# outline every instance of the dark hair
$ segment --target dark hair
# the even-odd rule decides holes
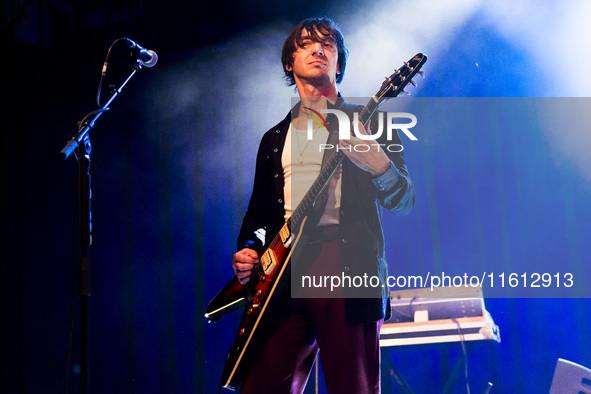
[[[327,17],[321,18],[310,18],[302,21],[295,26],[290,34],[286,39],[283,46],[282,55],[282,63],[286,81],[289,87],[295,85],[295,81],[293,71],[287,71],[285,66],[292,66],[294,59],[293,55],[296,50],[303,45],[302,31],[306,30],[313,41],[321,42],[325,39],[321,35],[325,37],[330,37],[334,42],[337,48],[338,54],[338,68],[340,72],[336,76],[336,82],[339,83],[343,80],[348,55],[348,51],[345,45],[344,39],[339,29],[333,21]]]

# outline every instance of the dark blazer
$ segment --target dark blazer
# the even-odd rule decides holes
[[[351,276],[377,276],[380,280],[380,287],[363,290],[363,294],[347,293],[346,310],[348,324],[364,323],[390,317],[389,292],[386,282],[387,274],[384,239],[382,228],[382,207],[399,214],[407,214],[414,205],[414,190],[404,160],[402,152],[392,153],[385,150],[398,173],[398,180],[394,186],[388,190],[380,190],[373,181],[371,174],[359,168],[345,157],[342,164],[341,201],[339,233],[342,244],[342,273]],[[265,229],[267,237],[273,237],[284,224],[284,180],[281,158],[292,113],[264,134],[257,155],[255,176],[252,195],[242,225],[238,240],[238,250],[247,247],[258,251],[264,244],[254,233],[261,228]],[[401,144],[398,134],[394,133],[392,141],[386,141],[385,131],[379,142],[385,144]],[[336,116],[331,114],[326,118],[330,131],[337,124]],[[348,104],[344,107],[346,112],[351,112],[359,107]]]

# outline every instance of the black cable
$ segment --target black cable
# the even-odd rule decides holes
[[[101,74],[97,91],[96,101],[99,108],[101,107],[100,98],[103,82],[106,72],[111,52],[114,46],[118,43],[122,41],[131,41],[127,38],[123,37],[124,38],[119,38],[114,41],[109,48],[106,55]]]
[[[94,110],[88,113],[82,120],[78,122],[78,127],[79,127],[78,131],[82,130],[87,124],[86,121],[88,118],[98,113],[107,111],[110,109],[107,107],[105,108]]]
[[[452,318],[452,321],[456,323],[461,345],[464,357],[464,372],[466,383],[466,390],[467,394],[470,394],[470,387],[468,377],[468,356],[465,344],[465,340],[464,335],[461,330],[461,326],[459,322],[456,318]]]

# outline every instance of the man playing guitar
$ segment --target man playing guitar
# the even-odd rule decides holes
[[[408,213],[414,204],[414,190],[401,152],[391,152],[380,149],[355,149],[356,145],[367,144],[367,140],[352,136],[336,143],[346,157],[328,182],[326,204],[315,226],[308,234],[304,256],[310,266],[308,272],[320,275],[331,272],[379,277],[382,285],[374,298],[348,297],[344,288],[328,297],[293,298],[289,291],[283,291],[273,310],[273,322],[263,345],[258,351],[241,387],[242,393],[303,393],[316,355],[319,350],[328,393],[378,393],[380,389],[380,360],[379,335],[382,322],[391,313],[385,281],[387,274],[382,227],[382,208],[401,214]],[[312,140],[307,138],[309,114],[338,106],[342,108],[337,86],[343,79],[348,53],[341,33],[332,20],[325,18],[312,18],[299,22],[283,44],[282,62],[288,84],[296,86],[301,102],[287,117],[264,135],[257,156],[254,188],[238,239],[238,252],[233,255],[232,266],[240,283],[248,284],[255,266],[260,263],[259,252],[263,245],[258,233],[259,229],[265,229],[267,235],[276,233],[290,216],[320,171],[323,157],[318,151],[316,141],[326,142],[330,131],[316,125]],[[359,130],[367,134],[363,125],[358,124]],[[396,134],[392,143],[401,144]]]

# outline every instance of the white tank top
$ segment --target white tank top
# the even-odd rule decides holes
[[[324,151],[320,149],[321,145],[326,143],[329,134],[327,130],[318,128],[314,130],[312,140],[307,140],[307,130],[297,130],[290,125],[287,135],[282,155],[282,164],[285,182],[284,186],[285,208],[285,220],[290,217],[319,175]],[[339,223],[339,214],[341,195],[341,185],[342,171],[340,165],[328,184],[328,201],[324,213],[319,222],[319,226]]]

